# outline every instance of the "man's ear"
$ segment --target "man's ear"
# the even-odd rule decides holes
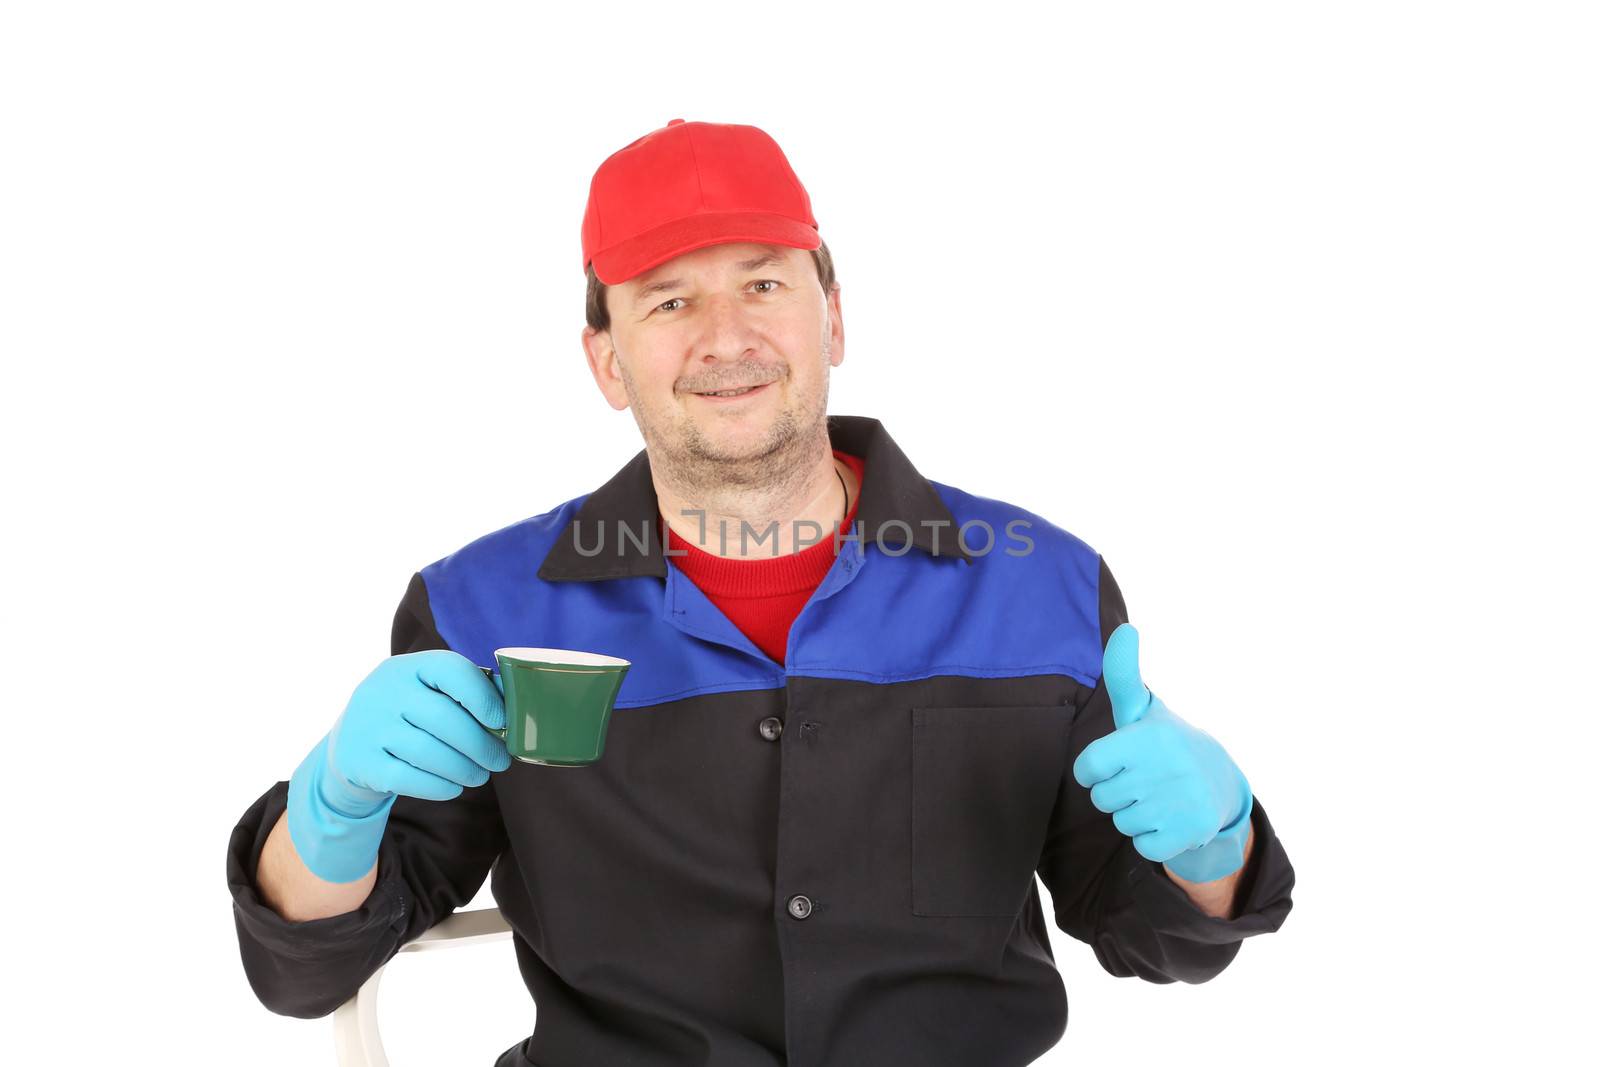
[[[836,367],[840,365],[844,357],[844,330],[840,300],[841,286],[836,282],[828,297],[828,303],[830,338],[830,365]]]
[[[582,335],[582,342],[590,370],[597,384],[609,405],[620,412],[630,406],[627,391],[621,377],[617,353],[609,330],[599,330],[585,326]]]

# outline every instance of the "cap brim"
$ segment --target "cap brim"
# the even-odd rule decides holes
[[[695,215],[672,221],[596,254],[591,262],[596,275],[606,286],[618,284],[684,253],[715,244],[735,242],[767,243],[812,250],[820,246],[821,240],[817,230],[806,224],[786,217],[760,213],[719,213]]]

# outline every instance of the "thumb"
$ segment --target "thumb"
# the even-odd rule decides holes
[[[1119,729],[1140,720],[1151,703],[1151,695],[1141,678],[1138,663],[1138,632],[1130,623],[1122,623],[1112,633],[1105,646],[1103,662],[1103,679],[1112,704],[1114,724]]]

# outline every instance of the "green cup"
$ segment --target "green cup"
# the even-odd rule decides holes
[[[631,663],[625,659],[588,652],[546,648],[510,647],[494,651],[499,670],[480,668],[492,680],[498,672],[507,716],[507,727],[490,731],[505,741],[508,753],[517,760],[540,765],[570,767],[591,765],[600,759],[615,698]]]

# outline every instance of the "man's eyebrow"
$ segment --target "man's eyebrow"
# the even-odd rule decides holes
[[[640,288],[635,294],[632,303],[636,306],[655,294],[669,292],[682,288],[684,284],[683,279],[663,279],[648,283]],[[735,269],[741,272],[748,272],[770,265],[784,265],[784,258],[776,252],[769,251],[753,258],[735,263]]]
[[[636,306],[642,303],[653,294],[668,292],[680,288],[683,284],[682,280],[674,279],[654,281],[645,285],[636,292],[632,302]]]
[[[776,264],[780,265],[784,263],[784,258],[775,252],[769,251],[753,259],[742,261],[735,266],[739,271],[746,272],[758,269],[764,266]]]

